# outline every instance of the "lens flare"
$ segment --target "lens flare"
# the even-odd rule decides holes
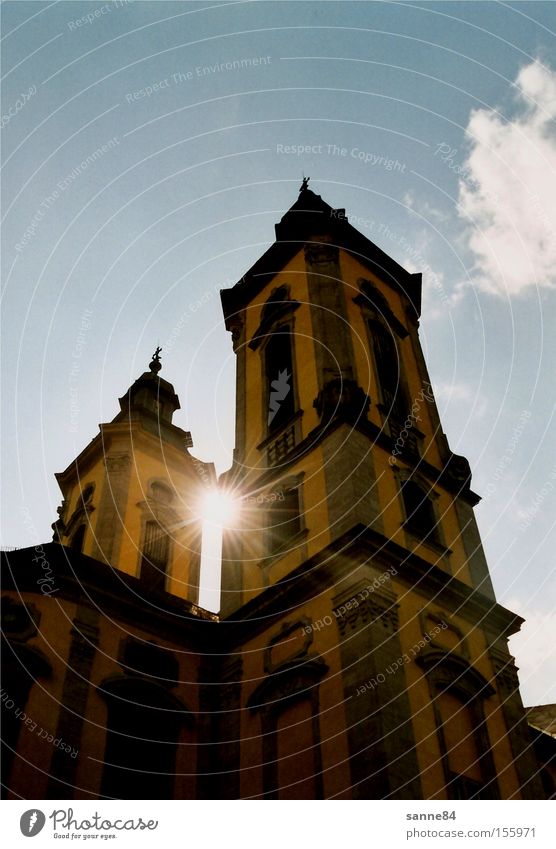
[[[229,492],[215,488],[206,492],[202,498],[201,503],[201,517],[204,523],[211,526],[222,528],[233,526],[239,512],[237,499]]]

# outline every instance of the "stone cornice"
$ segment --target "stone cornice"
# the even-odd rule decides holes
[[[347,424],[369,438],[373,443],[391,454],[394,444],[394,440],[375,424],[361,417],[356,421],[346,420],[339,415],[327,424],[317,426],[300,442],[294,448],[287,457],[281,460],[279,470],[272,468],[262,469],[258,478],[254,481],[250,481],[250,487],[263,488],[273,483],[277,476],[282,476],[286,469],[296,464],[299,460],[342,425]],[[440,485],[453,495],[462,499],[473,507],[482,499],[470,489],[451,483],[442,470],[437,468],[424,459],[419,458],[419,472],[433,484]],[[235,479],[234,466],[226,474]],[[262,447],[263,442],[258,447]]]
[[[329,587],[334,586],[352,570],[354,558],[358,563],[372,562],[385,568],[395,562],[398,580],[402,581],[424,598],[448,609],[455,610],[472,624],[481,623],[482,627],[496,635],[508,637],[519,630],[524,620],[448,573],[390,540],[382,534],[363,525],[357,525],[337,541],[290,573],[284,581],[269,587],[221,622],[221,629],[226,631],[226,641],[244,640],[244,630],[253,633],[267,627],[269,620],[321,593]]]
[[[185,457],[192,460],[187,448],[193,446],[189,433],[174,425],[162,423],[159,430],[145,427],[145,424],[156,425],[156,416],[142,414],[133,416],[131,420],[99,424],[100,433],[96,435],[64,471],[54,474],[64,496],[74,480],[83,477],[89,467],[95,464],[101,457],[108,458],[111,444],[115,438],[121,437],[129,444],[132,440],[148,451],[156,455],[160,454],[161,438],[166,452],[175,452],[176,462],[183,463]],[[124,451],[118,450],[116,454],[121,455]]]
[[[514,659],[506,650],[502,651],[491,645],[489,652],[498,683],[503,693],[518,691],[519,687],[519,682]]]
[[[429,675],[436,686],[443,690],[455,688],[463,692],[468,703],[475,698],[486,699],[494,695],[495,691],[491,683],[467,660],[456,653],[441,649],[429,647],[420,652],[416,658],[416,662]]]
[[[269,621],[282,617],[284,613],[334,586],[353,571],[354,560],[360,564],[371,562],[380,569],[396,564],[397,578],[424,598],[449,610],[457,610],[458,615],[475,625],[479,624],[496,638],[509,636],[520,629],[523,619],[441,569],[407,550],[378,532],[359,524],[334,543],[290,573],[285,580],[266,589],[218,624],[218,617],[168,593],[157,593],[150,602],[142,598],[143,589],[138,579],[55,543],[43,544],[44,553],[56,581],[57,599],[82,600],[84,592],[102,610],[120,620],[138,625],[147,621],[163,635],[173,640],[180,635],[190,640],[203,643],[204,650],[229,652],[230,648],[268,627]],[[4,591],[15,590],[41,596],[36,571],[28,566],[35,549],[29,548],[1,554],[6,565],[3,569]]]

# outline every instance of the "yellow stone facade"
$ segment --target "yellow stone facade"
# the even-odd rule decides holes
[[[473,512],[476,502],[468,461],[452,453],[441,426],[419,339],[421,277],[407,272],[350,225],[343,210],[333,209],[304,185],[297,201],[276,226],[276,241],[233,288],[222,291],[223,312],[237,360],[236,441],[232,466],[218,484],[236,503],[236,520],[224,533],[220,616],[198,608],[201,524],[198,499],[215,480],[214,469],[190,455],[191,437],[171,423],[179,403],[172,386],[160,378],[158,357],[120,400],[120,411],[58,478],[64,499],[52,543],[8,555],[6,640],[8,663],[3,699],[7,720],[6,783],[14,797],[47,798],[483,799],[544,798],[540,764],[536,760],[507,641],[522,620],[496,603]],[[33,749],[35,732],[16,723],[15,709],[51,733]]]
[[[111,423],[101,425],[99,434],[64,472],[56,475],[65,500],[57,526],[57,537],[61,543],[136,577],[140,577],[148,532],[154,529],[153,547],[163,549],[164,565],[159,579],[167,592],[194,603],[198,602],[202,526],[202,495],[207,488],[216,484],[214,466],[194,458],[188,451],[192,444],[190,435],[172,424],[172,414],[180,405],[171,384],[159,377],[156,369],[143,374],[120,401],[121,411]],[[156,562],[152,571],[156,579]]]

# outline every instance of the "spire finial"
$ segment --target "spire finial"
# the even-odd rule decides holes
[[[308,185],[310,178],[311,177],[305,177],[303,174],[303,179],[302,184],[299,190],[299,193],[301,193],[307,190],[308,190]]]
[[[156,375],[161,369],[160,354],[162,349],[159,345],[155,351],[149,366],[151,372]]]

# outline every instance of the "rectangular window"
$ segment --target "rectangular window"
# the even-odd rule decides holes
[[[315,779],[317,768],[315,761],[315,745],[313,729],[313,717],[311,704],[308,698],[288,705],[281,710],[277,722],[277,763],[279,799],[305,800],[318,798]]]
[[[140,575],[141,580],[145,582],[150,589],[164,589],[166,573],[168,566],[170,542],[167,532],[155,521],[146,521]]]
[[[419,486],[409,479],[403,484],[402,493],[406,517],[405,524],[409,531],[420,538],[425,538],[434,542],[440,542],[437,520],[431,499]]]
[[[282,490],[283,498],[273,504],[267,515],[268,552],[272,554],[288,549],[292,540],[299,534],[301,527],[299,492],[297,488]]]
[[[153,706],[141,704],[134,689],[128,686],[129,696],[126,692],[126,680],[121,677],[122,687],[121,704],[111,700],[109,704],[106,741],[101,789],[101,794],[110,798],[121,799],[140,799],[151,800],[172,798],[175,778],[176,739],[177,734],[176,721],[171,711]]]
[[[438,707],[442,723],[442,733],[449,774],[448,794],[450,798],[462,799],[481,798],[484,787],[481,765],[481,754],[476,738],[474,717],[472,707],[454,693],[447,691],[438,694]]]

